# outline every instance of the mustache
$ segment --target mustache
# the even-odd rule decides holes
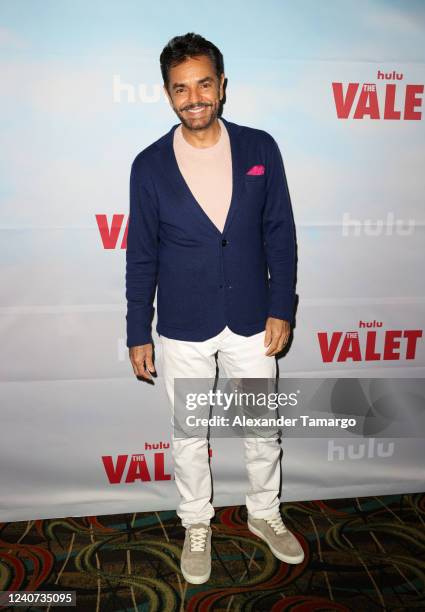
[[[208,104],[200,103],[201,104],[197,104],[186,107],[180,110],[183,112],[200,106],[203,107],[208,107],[212,106],[212,104]]]

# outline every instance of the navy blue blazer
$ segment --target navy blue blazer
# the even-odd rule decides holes
[[[127,347],[152,343],[151,327],[154,311],[153,303],[157,287],[157,333],[170,338],[191,341],[203,341],[218,334],[226,325],[238,335],[249,336],[264,330],[267,317],[271,316],[293,322],[295,295],[295,241],[293,216],[283,163],[277,143],[270,134],[265,131],[236,124],[221,118],[228,131],[231,146],[233,187],[231,202],[223,232],[216,227],[194,197],[180,171],[173,149],[173,132],[179,124],[174,124],[170,131],[139,153],[132,163],[130,177],[130,204],[126,255]],[[264,174],[250,175],[246,173],[255,165],[264,165]]]

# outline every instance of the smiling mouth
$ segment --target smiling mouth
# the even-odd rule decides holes
[[[200,106],[189,109],[188,108],[187,112],[193,115],[196,115],[201,113],[205,110],[205,106]]]

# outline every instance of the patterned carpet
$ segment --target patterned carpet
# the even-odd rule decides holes
[[[425,610],[425,494],[414,494],[281,504],[283,519],[299,538],[307,556],[303,564],[290,566],[275,559],[266,545],[247,530],[245,506],[217,509],[213,522],[213,567],[210,582],[199,586],[186,584],[179,570],[179,560],[184,531],[175,512],[144,513],[44,520],[0,524],[0,590],[77,590],[77,606],[67,609],[86,611],[177,611],[242,610],[247,612],[270,611],[324,611]],[[49,610],[46,606],[19,609]],[[68,608],[51,607],[51,611]]]

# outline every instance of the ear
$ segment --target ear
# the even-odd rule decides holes
[[[219,88],[220,100],[223,98],[224,94],[224,84],[225,76],[223,72],[220,77],[219,84]]]

